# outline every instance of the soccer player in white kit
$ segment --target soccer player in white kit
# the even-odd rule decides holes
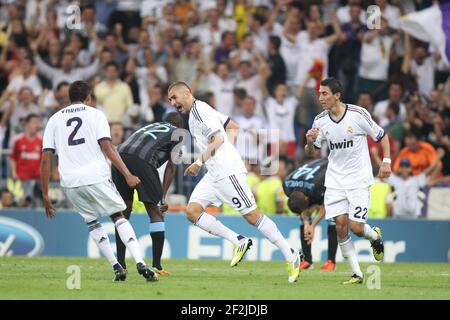
[[[319,91],[319,100],[325,110],[315,118],[312,129],[308,130],[306,137],[307,138],[306,153],[312,155],[315,148],[320,148],[323,140],[327,142],[330,152],[328,157],[329,162],[325,178],[326,190],[324,200],[327,220],[333,218],[336,224],[338,240],[343,256],[349,261],[353,274],[349,281],[344,282],[344,284],[358,284],[363,283],[363,276],[356,255],[354,245],[348,232],[349,227],[355,235],[368,239],[371,243],[375,260],[380,261],[384,256],[384,247],[380,228],[376,227],[372,228],[367,224],[367,216],[369,207],[370,187],[373,183],[373,177],[366,136],[370,135],[374,140],[381,143],[383,151],[384,158],[378,174],[381,179],[389,176],[391,172],[391,164],[389,142],[384,130],[373,121],[370,115],[365,109],[355,105],[345,104],[339,101],[343,90],[339,81],[333,78],[329,78],[322,81]]]
[[[55,152],[59,157],[58,169],[61,179],[61,186],[64,193],[84,219],[88,226],[90,235],[101,251],[111,264],[115,273],[114,281],[124,281],[126,277],[126,272],[118,262],[111,247],[107,233],[97,219],[99,216],[106,215],[111,217],[120,236],[135,260],[138,272],[149,281],[157,281],[157,275],[147,267],[142,257],[141,250],[134,231],[130,223],[123,217],[122,212],[126,206],[111,179],[111,171],[107,157],[124,176],[130,187],[134,187],[140,183],[139,178],[131,174],[113,145],[111,141],[110,130],[106,117],[102,112],[90,106],[91,100],[91,89],[85,81],[76,81],[70,85],[69,94],[71,104],[55,113],[49,120],[44,132],[41,168],[41,181],[46,214],[49,218],[53,218],[56,212],[48,195],[48,189],[52,157]]]
[[[299,252],[293,250],[278,229],[275,223],[268,217],[260,213],[256,206],[254,197],[246,181],[246,168],[237,150],[227,137],[226,128],[238,126],[226,116],[218,112],[206,103],[195,99],[188,85],[183,82],[175,82],[168,89],[169,102],[182,113],[189,113],[189,129],[201,153],[200,157],[185,170],[185,175],[197,175],[204,163],[208,171],[194,189],[191,196],[186,210],[187,218],[198,227],[214,235],[219,236],[232,242],[234,246],[234,255],[230,264],[231,268],[238,264],[252,244],[251,239],[242,236],[229,229],[218,220],[204,211],[209,204],[225,203],[241,213],[248,222],[256,227],[268,239],[281,250],[287,262],[288,268],[288,282],[296,282],[299,276],[301,259]]]

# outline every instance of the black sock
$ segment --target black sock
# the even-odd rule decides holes
[[[307,244],[307,242],[304,238],[305,233],[304,232],[304,224],[300,225],[300,238],[303,252],[305,256],[305,261],[310,262],[308,263],[312,264],[311,245],[312,244]]]
[[[152,249],[153,259],[152,266],[158,269],[162,269],[161,264],[161,258],[164,244],[165,236],[165,232],[163,231],[158,231],[156,232],[152,232],[150,233],[152,240]]]
[[[336,257],[337,248],[338,244],[337,237],[336,225],[328,225],[327,234],[328,232],[328,259],[335,263]]]
[[[125,257],[126,251],[126,247],[124,243],[122,241],[118,233],[117,229],[115,229],[116,248],[117,253],[117,257],[118,261],[125,270],[126,268]]]

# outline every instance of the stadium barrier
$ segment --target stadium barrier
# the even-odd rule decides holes
[[[89,238],[87,228],[80,216],[74,212],[59,212],[53,220],[46,219],[44,211],[20,210],[0,210],[0,256],[16,255],[71,256],[100,257],[99,250],[93,241]],[[412,220],[379,220],[371,219],[369,223],[382,227],[385,243],[385,262],[450,262],[450,221]],[[183,214],[171,213],[166,215],[166,241],[162,259],[232,259],[232,245],[228,242],[203,231],[189,223]],[[283,259],[281,252],[240,216],[231,216],[217,215],[216,217],[237,232],[252,238],[254,245],[246,255],[246,259],[265,261]],[[271,216],[294,249],[300,247],[298,217],[288,216]],[[130,218],[145,256],[151,258],[151,238],[148,232],[149,224],[147,215],[135,214]],[[323,221],[317,227],[312,249],[314,260],[326,260],[327,242],[327,223]],[[355,246],[361,262],[373,262],[369,240],[355,239]],[[110,237],[111,242],[114,246],[114,224],[107,218],[100,218]],[[342,256],[338,250],[337,261],[343,261]]]

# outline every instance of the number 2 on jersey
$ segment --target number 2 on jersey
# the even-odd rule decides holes
[[[69,146],[82,144],[85,143],[85,138],[75,139],[74,138],[80,128],[82,124],[82,119],[78,117],[74,117],[69,119],[66,124],[67,127],[71,127],[72,123],[75,122],[76,122],[76,124],[72,132],[69,136],[68,138],[68,142]]]

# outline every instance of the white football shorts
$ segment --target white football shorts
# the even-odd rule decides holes
[[[370,201],[370,186],[365,188],[351,189],[346,190],[326,188],[324,199],[326,214],[326,219],[332,219],[343,214],[348,214],[350,220],[362,223],[366,223],[368,218],[368,212]]]
[[[86,223],[92,222],[101,216],[109,216],[115,213],[121,212],[126,209],[126,205],[123,200],[112,181],[108,179],[100,183],[72,188],[62,188],[64,193],[76,209],[84,219]]]
[[[215,182],[207,172],[205,175],[196,186],[193,191],[190,198],[189,203],[195,202],[201,204],[204,209],[212,204],[218,206],[223,203],[238,211],[243,215],[247,214],[257,208],[254,197],[246,181],[246,173],[231,175]]]

